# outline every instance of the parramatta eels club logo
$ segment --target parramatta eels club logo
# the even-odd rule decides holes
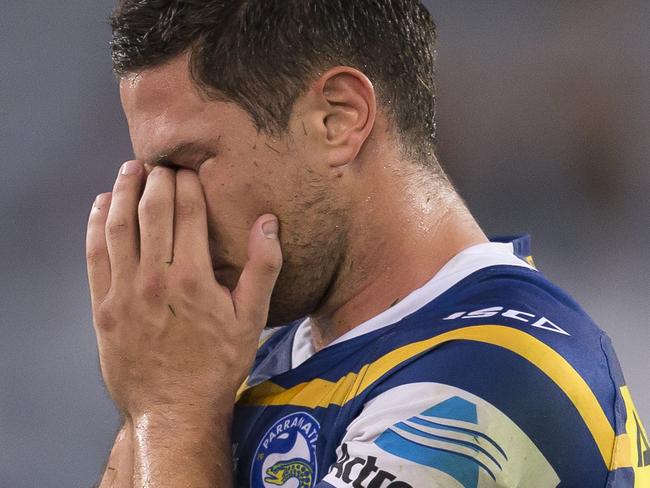
[[[287,488],[310,488],[315,485],[317,478],[316,444],[320,428],[318,421],[306,412],[297,412],[286,416],[276,421],[263,437],[260,442],[254,456],[251,471],[251,488],[273,488],[280,486]]]

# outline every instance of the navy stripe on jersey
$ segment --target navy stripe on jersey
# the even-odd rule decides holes
[[[595,443],[577,410],[563,392],[542,372],[523,358],[505,349],[488,344],[458,341],[441,346],[419,358],[417,362],[396,372],[386,379],[372,392],[373,397],[401,384],[432,381],[455,386],[478,396],[489,402],[504,413],[527,434],[553,466],[565,486],[604,486],[607,472],[602,462],[594,463],[601,458]]]

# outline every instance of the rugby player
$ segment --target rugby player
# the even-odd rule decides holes
[[[122,0],[112,18],[112,55],[136,158],[122,165],[112,192],[97,197],[90,214],[87,238],[88,271],[101,369],[106,387],[124,419],[101,482],[101,487],[364,487],[368,488],[449,487],[650,487],[650,449],[609,339],[568,295],[534,268],[527,236],[488,240],[442,170],[435,153],[435,27],[425,7],[417,0]]]

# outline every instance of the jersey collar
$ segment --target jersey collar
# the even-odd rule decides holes
[[[446,263],[426,284],[412,292],[395,305],[365,322],[358,325],[331,343],[327,347],[343,342],[394,324],[423,307],[462,280],[472,274],[485,268],[498,265],[515,266],[534,269],[530,255],[530,236],[494,238],[489,242],[472,246],[462,251]],[[291,358],[291,368],[294,369],[315,354],[311,337],[311,321],[307,317],[297,328],[293,338]]]

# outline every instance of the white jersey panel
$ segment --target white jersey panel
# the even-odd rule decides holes
[[[350,424],[337,452],[337,460],[323,480],[330,484],[339,487],[443,488],[504,488],[527,487],[554,488],[561,482],[552,467],[525,433],[507,416],[488,402],[464,390],[440,383],[414,383],[396,387],[381,394],[366,404],[361,414]]]

